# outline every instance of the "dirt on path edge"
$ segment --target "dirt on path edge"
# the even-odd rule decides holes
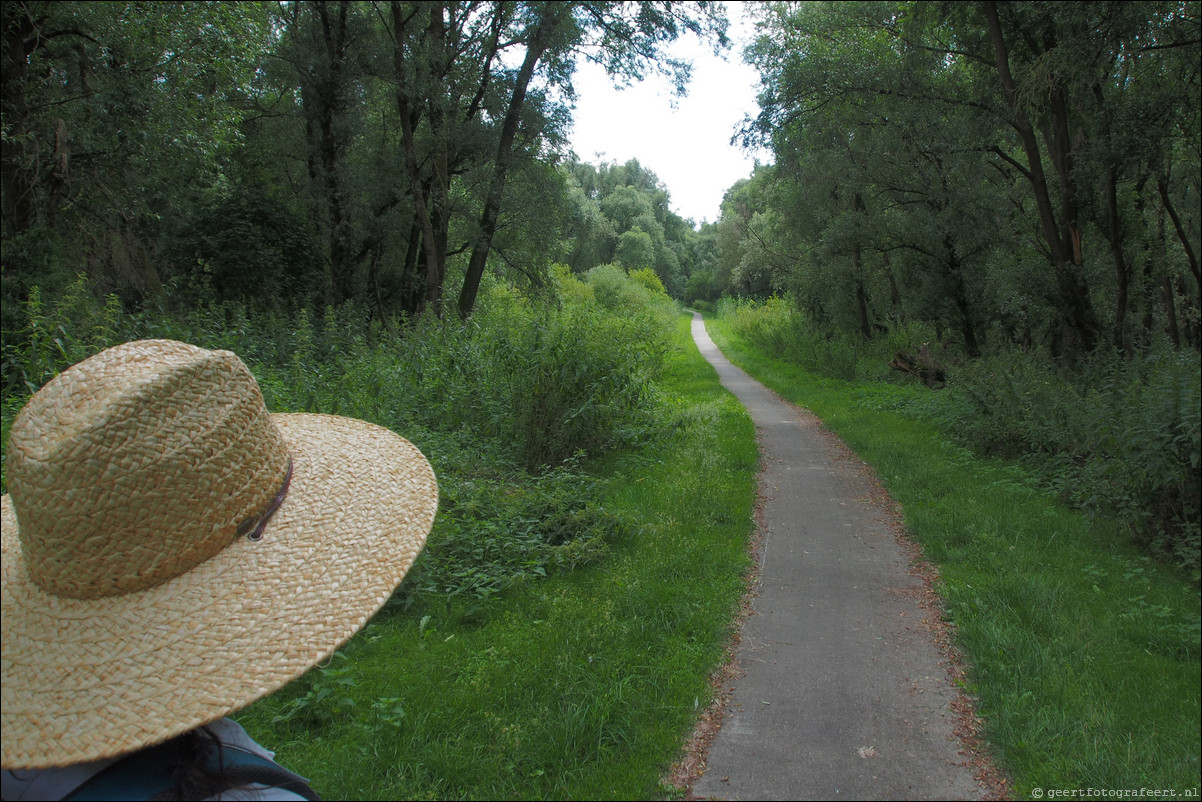
[[[909,558],[908,573],[921,584],[907,592],[926,614],[922,623],[934,640],[956,696],[950,707],[957,718],[954,731],[965,764],[970,770],[987,800],[1012,800],[1009,777],[995,763],[984,737],[984,722],[976,711],[975,700],[965,692],[968,667],[963,656],[955,646],[954,627],[946,616],[942,600],[935,589],[939,578],[938,567],[924,558],[921,546],[910,538],[905,528],[902,509],[882,485],[872,468],[861,460],[808,409],[790,404],[801,418],[821,436],[831,460],[856,465],[869,491],[867,501],[878,507],[886,516],[895,539]],[[678,761],[671,766],[661,781],[673,798],[702,799],[692,794],[692,787],[707,770],[706,756],[711,743],[723,724],[736,683],[743,672],[736,657],[744,623],[753,611],[751,603],[758,592],[763,543],[763,509],[766,499],[758,494],[754,515],[756,526],[749,543],[751,566],[746,577],[746,586],[722,663],[709,677],[714,699],[700,715]]]

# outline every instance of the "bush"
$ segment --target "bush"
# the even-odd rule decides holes
[[[818,327],[787,298],[774,296],[764,301],[722,299],[717,306],[717,314],[727,320],[733,331],[774,356],[796,364],[817,375],[848,381],[870,379],[897,381],[901,378],[887,368],[894,352],[931,340],[931,334],[920,327],[896,326],[876,339],[866,340],[862,336],[836,333]]]
[[[647,404],[652,381],[662,362],[662,346],[642,336],[646,333],[636,320],[602,313],[594,307],[579,307],[558,315],[544,317],[538,324],[528,327],[503,358],[517,384],[512,388],[513,420],[526,466],[555,465],[579,451],[595,452],[620,440],[624,423],[631,421]]]
[[[202,300],[204,293],[214,294],[217,300],[259,304],[269,306],[285,302],[304,302],[314,294],[312,288],[323,286],[321,247],[303,219],[278,202],[256,191],[239,190],[201,205],[176,221],[164,242],[160,261],[181,288],[190,288],[189,301]]]
[[[562,293],[554,303],[535,302],[499,285],[490,289],[467,324],[427,316],[409,321],[396,335],[370,325],[366,311],[352,303],[316,314],[304,306],[290,314],[280,309],[250,311],[240,303],[207,301],[180,312],[149,308],[135,315],[124,311],[114,297],[99,301],[82,278],[53,303],[34,288],[24,308],[24,341],[5,341],[2,425],[4,435],[24,400],[59,371],[111,345],[138,338],[163,337],[236,352],[256,376],[269,410],[338,414],[367,420],[401,433],[418,445],[432,462],[447,498],[423,560],[430,562],[421,589],[486,596],[516,579],[602,560],[609,539],[624,528],[620,522],[608,519],[597,497],[599,491],[579,473],[580,454],[595,454],[648,432],[657,411],[654,382],[664,357],[669,329],[660,318],[675,308],[623,274],[607,285],[623,300],[620,314],[597,303],[593,286],[563,273],[556,277]]]
[[[485,362],[492,366],[489,376],[481,378],[477,386],[491,388],[498,402],[492,434],[507,438],[516,445],[521,462],[530,469],[555,465],[581,451],[593,453],[629,439],[654,413],[652,384],[662,365],[669,328],[664,316],[677,314],[666,294],[654,295],[615,266],[603,266],[587,274],[591,295],[567,278],[560,277],[561,292],[559,305],[536,307],[508,294],[492,295],[474,321],[491,350]]]
[[[952,372],[949,393],[935,414],[956,437],[982,453],[1027,459],[1071,504],[1120,518],[1144,547],[1195,572],[1199,569],[1199,522],[1202,505],[1202,424],[1202,372],[1197,352],[1155,351],[1126,360],[1114,354],[1099,354],[1072,372],[1038,355],[1013,352],[975,361]]]
[[[656,274],[654,270],[648,267],[629,271],[628,275],[631,281],[643,287],[650,292],[652,296],[663,296],[667,297],[668,293],[660,277]]]

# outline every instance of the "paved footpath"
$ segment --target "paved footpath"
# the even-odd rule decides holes
[[[721,729],[710,744],[704,774],[692,785],[693,798],[743,800],[910,799],[979,799],[984,797],[953,734],[957,716],[949,708],[956,695],[931,631],[922,623],[929,615],[916,600],[923,583],[910,573],[911,558],[897,539],[889,512],[871,498],[872,487],[862,462],[831,446],[831,436],[811,413],[786,403],[725,359],[709,337],[699,314],[693,317],[693,336],[725,386],[746,406],[757,427],[763,467],[758,483],[762,506],[762,564],[751,613],[744,624],[736,658],[742,668]]]

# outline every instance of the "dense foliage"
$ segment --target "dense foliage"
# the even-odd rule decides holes
[[[132,339],[163,337],[234,351],[252,368],[270,410],[341,414],[374,422],[406,435],[428,455],[439,477],[442,500],[434,538],[408,588],[444,595],[488,595],[514,579],[587,564],[605,556],[608,542],[629,524],[605,514],[597,490],[581,471],[581,459],[640,442],[658,430],[661,406],[655,387],[677,307],[662,291],[654,292],[618,268],[598,269],[584,281],[559,268],[553,298],[531,303],[499,285],[491,288],[470,323],[451,323],[426,315],[398,334],[370,324],[353,304],[329,309],[318,319],[302,308],[295,316],[251,312],[237,302],[204,303],[186,315],[148,309],[135,314],[124,312],[115,295],[98,302],[83,276],[55,303],[44,303],[36,289],[24,310],[27,346],[5,345],[10,383],[22,389],[5,396],[2,419],[5,443],[10,422],[27,396],[61,370],[106,347]],[[614,301],[602,302],[594,287],[621,291]]]
[[[1073,503],[1120,516],[1140,543],[1196,571],[1199,566],[1200,485],[1199,252],[1202,229],[1202,126],[1199,5],[1195,2],[856,2],[759,4],[757,37],[745,56],[761,73],[760,113],[743,130],[744,139],[770,148],[776,159],[728,190],[717,227],[715,256],[692,279],[709,271],[708,297],[788,298],[740,311],[741,330],[767,347],[825,375],[848,379],[907,374],[948,392],[937,403],[949,433],[985,453],[1027,459]]]
[[[758,37],[745,56],[762,73],[761,113],[745,127],[745,138],[771,148],[776,160],[728,191],[720,228],[716,289],[760,297],[787,289],[818,325],[867,337],[914,320],[931,323],[939,342],[968,357],[1011,347],[1043,349],[1069,361],[1107,344],[1127,354],[1163,336],[1182,347],[1199,347],[1199,188],[1202,148],[1199,7],[1196,2],[768,3],[759,5]]]
[[[949,367],[946,390],[938,394],[926,393],[903,402],[911,415],[937,424],[945,436],[986,456],[1019,460],[1067,503],[1123,524],[1133,540],[1168,563],[1185,568],[1197,579],[1202,565],[1202,359],[1197,351],[1162,346],[1125,358],[1113,352],[1097,353],[1071,370],[1044,354],[1011,350]],[[919,325],[892,329],[887,336],[868,341],[854,334],[823,334],[820,327],[783,298],[764,301],[723,302],[717,309],[732,330],[769,354],[797,365],[817,375],[848,381],[889,381],[891,371],[885,362],[896,349],[933,334]]]
[[[562,241],[583,199],[563,136],[574,97],[571,77],[578,58],[600,62],[616,80],[636,80],[654,69],[683,87],[688,67],[664,56],[664,45],[685,34],[724,42],[726,21],[712,3],[323,1],[279,3],[23,2],[2,4],[3,327],[9,339],[20,330],[19,307],[34,284],[54,296],[84,271],[101,296],[114,291],[128,308],[163,300],[184,307],[207,294],[253,306],[340,305],[352,300],[378,320],[454,306],[463,318],[472,313],[486,273],[529,284],[546,284],[548,267],[576,245]],[[622,251],[623,262],[663,270],[666,285],[673,287],[680,219],[668,216],[662,197],[652,216],[635,221],[655,247]],[[636,166],[600,170],[630,189],[624,199],[638,204],[661,187]],[[598,235],[604,257],[588,266],[616,260],[613,243]],[[623,219],[613,236],[626,235],[631,221]],[[590,204],[604,199],[590,186]]]

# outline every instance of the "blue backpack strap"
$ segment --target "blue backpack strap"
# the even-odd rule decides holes
[[[213,772],[220,772],[222,777],[227,781],[225,790],[240,788],[254,784],[277,788],[291,792],[307,800],[320,800],[318,796],[309,786],[304,778],[284,768],[273,761],[236,746],[222,744],[220,764],[214,751],[208,755],[206,767]]]
[[[62,799],[80,802],[105,802],[109,800],[147,800],[170,797],[174,783],[172,759],[175,753],[172,743],[163,744],[139,751],[117,761],[87,780]],[[226,781],[213,794],[256,783],[289,791],[309,800],[319,799],[301,776],[287,770],[270,760],[238,747],[222,744],[220,750],[212,749],[207,753],[205,769],[219,775]]]
[[[162,744],[138,751],[116,761],[84,782],[61,799],[66,800],[95,801],[108,800],[136,800],[149,799],[173,785],[171,758],[173,753],[168,744]]]

